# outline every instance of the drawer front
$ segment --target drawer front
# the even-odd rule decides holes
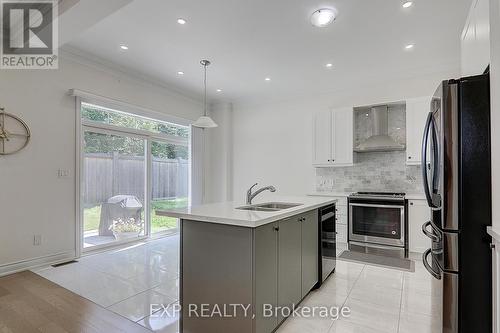
[[[347,243],[347,225],[337,224],[336,225],[337,236],[336,239],[338,243]]]
[[[347,225],[347,221],[348,221],[347,215],[336,215],[336,223],[339,224]]]
[[[347,216],[347,206],[341,205],[336,205],[336,214],[338,215]]]

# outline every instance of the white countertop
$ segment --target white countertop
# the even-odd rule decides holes
[[[487,226],[487,232],[491,237],[497,241],[500,241],[500,231],[499,229],[492,226]]]
[[[157,215],[173,217],[198,221],[246,227],[256,227],[318,208],[330,204],[334,203],[338,200],[332,198],[308,196],[268,196],[266,201],[254,200],[253,204],[268,202],[296,203],[301,205],[292,208],[269,212],[261,211],[256,211],[238,210],[237,207],[246,206],[243,202],[226,202],[207,204],[169,210],[156,210]]]
[[[316,191],[318,192],[312,192],[307,195],[311,196],[315,196],[332,197],[346,197],[352,194],[354,192],[320,192]]]
[[[334,197],[346,197],[350,195],[352,193],[346,192],[313,192],[308,194],[308,195],[313,196]],[[407,193],[405,196],[406,199],[411,200],[425,200],[425,194],[423,193]]]
[[[426,200],[426,198],[424,193],[407,193],[405,196],[406,199],[411,200]]]

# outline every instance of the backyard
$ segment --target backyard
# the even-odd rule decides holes
[[[160,216],[156,215],[156,210],[161,209],[167,209],[178,208],[187,206],[187,198],[168,199],[157,199],[152,201],[151,205],[152,209],[151,216],[151,233],[155,233],[165,231],[173,228],[177,228],[177,219],[175,218]],[[84,230],[85,232],[99,229],[101,209],[101,205],[96,205],[96,206],[84,209]]]

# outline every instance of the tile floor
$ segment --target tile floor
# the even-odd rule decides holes
[[[56,268],[51,267],[34,270],[34,272],[92,301],[97,304],[155,331],[171,333],[178,332],[178,317],[171,318],[150,316],[150,304],[172,305],[178,301],[179,278],[179,238],[177,234],[160,239],[132,245],[125,248],[83,257],[78,262]]]
[[[301,305],[310,305],[350,307],[351,313],[350,317],[337,320],[314,318],[288,318],[277,333],[434,333],[440,331],[440,313],[441,287],[438,281],[431,277],[416,256],[415,265],[415,272],[404,272],[397,270],[337,260],[337,270],[319,290],[311,292]],[[56,268],[49,268],[34,270],[40,275],[90,300],[156,332],[174,333],[178,331],[178,316],[150,316],[150,303],[163,303],[171,313],[178,300],[179,248],[179,237],[175,235],[144,243],[138,244],[124,249],[83,257],[76,263]]]

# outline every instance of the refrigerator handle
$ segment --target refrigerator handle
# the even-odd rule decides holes
[[[423,135],[422,148],[422,157],[421,166],[424,186],[424,190],[427,201],[429,207],[436,208],[433,203],[431,194],[429,188],[429,183],[427,173],[427,153],[429,133],[433,120],[433,116],[432,112],[429,112],[426,122]]]
[[[434,242],[440,242],[441,240],[441,239],[436,233],[431,221],[428,221],[422,225],[422,230],[424,234],[428,237]],[[428,231],[427,227],[430,225],[434,233]]]
[[[427,271],[435,278],[439,280],[441,279],[441,275],[439,272],[435,272],[430,265],[427,260],[427,258],[431,252],[431,249],[429,249],[425,251],[422,256],[423,264]]]

